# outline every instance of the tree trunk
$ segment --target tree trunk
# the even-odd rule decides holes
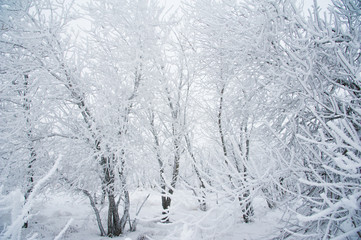
[[[173,190],[171,189],[167,190],[166,182],[164,178],[164,165],[163,161],[161,157],[161,152],[160,145],[157,133],[155,129],[154,120],[154,113],[152,110],[150,113],[150,119],[151,131],[153,135],[154,139],[155,146],[154,146],[156,153],[159,166],[160,186],[162,190],[161,193],[161,202],[163,210],[162,213],[163,217],[161,221],[164,222],[169,222],[169,208],[171,204],[171,199],[169,196],[173,194]],[[174,160],[173,176],[178,173],[177,172],[177,168],[179,167],[179,163],[176,156]],[[173,182],[177,180],[177,179],[173,177],[172,179],[172,183],[175,187],[175,185]],[[174,123],[173,125],[173,132],[174,130]],[[174,155],[177,156],[177,154]]]
[[[99,235],[104,236],[106,235],[106,234],[102,224],[100,216],[99,211],[96,207],[95,199],[93,199],[91,195],[87,190],[81,189],[82,192],[87,196],[88,196],[88,197],[90,201],[90,203],[96,215],[96,217],[99,229],[101,234]]]
[[[111,190],[109,191],[108,192],[108,199],[109,203],[108,214],[108,235],[109,237],[118,236],[122,233],[120,225],[120,219],[118,211],[118,207],[115,201],[115,197],[113,191]]]
[[[243,211],[243,218],[245,223],[249,223],[250,222],[252,217],[254,214],[254,212],[250,199],[249,200],[250,195],[250,191],[248,188],[243,195],[243,200],[247,201],[246,202],[245,207]]]
[[[120,225],[120,219],[118,211],[118,205],[116,204],[114,192],[114,167],[113,156],[109,157],[102,156],[102,158],[101,162],[103,166],[105,184],[107,188],[108,204],[108,222],[107,220],[108,228],[108,236],[111,237],[115,236],[119,236],[122,232]]]
[[[24,197],[25,199],[25,204],[27,200],[33,189],[34,185],[34,174],[33,165],[36,160],[36,155],[37,157],[34,147],[31,147],[30,152],[31,150],[30,158],[31,156],[31,158],[28,164],[27,180],[28,186],[27,185],[27,190]],[[27,221],[23,224],[23,228],[28,228],[28,221]]]
[[[246,223],[250,222],[251,219],[254,214],[254,212],[252,204],[250,197],[250,190],[246,184],[248,180],[247,179],[247,175],[248,177],[247,171],[248,171],[246,166],[244,162],[243,167],[244,178],[243,181],[243,186],[245,189],[245,191],[243,195],[243,200],[247,201],[246,202],[246,205],[244,211],[243,218],[245,222]],[[245,146],[245,152],[244,161],[247,162],[249,161],[250,146],[250,142],[248,134],[248,132],[247,119],[244,124],[244,128]]]
[[[226,158],[228,154],[227,155],[227,150],[225,142],[223,128],[222,123],[223,105],[224,97],[225,85],[224,83],[220,92],[220,96],[218,112],[218,128],[220,136],[221,144],[224,156]],[[227,160],[225,158],[225,163],[228,164]]]
[[[129,192],[126,190],[124,190],[124,206],[123,215],[120,221],[121,234],[122,233],[124,233],[125,228],[126,224],[130,217],[129,211],[130,209],[130,201]]]
[[[27,168],[27,187],[26,192],[24,197],[26,202],[29,196],[33,189],[34,185],[34,172],[33,165],[37,159],[37,155],[35,149],[34,144],[32,140],[33,136],[32,129],[32,122],[30,118],[31,101],[28,97],[29,87],[29,77],[26,73],[24,76],[23,88],[24,88],[22,93],[23,99],[23,104],[22,104],[24,111],[25,116],[27,125],[27,137],[29,145],[30,157]],[[27,228],[28,227],[28,223],[27,221],[23,224],[23,228]]]
[[[172,189],[166,190],[166,185],[162,186],[163,191],[162,192],[162,198],[161,196],[163,212],[162,213],[163,215],[162,222],[166,223],[170,222],[169,217],[169,208],[171,204],[171,200],[172,200],[169,196],[173,194],[173,190]]]
[[[178,179],[179,173],[180,155],[181,155],[179,134],[176,134],[175,129],[173,124],[173,134],[175,138],[173,142],[174,146],[174,159],[173,166],[172,179],[170,188],[166,191],[165,181],[163,186],[162,187],[163,190],[162,195],[162,204],[163,210],[162,214],[165,216],[162,218],[162,222],[169,222],[169,208],[171,205],[171,195],[173,195],[173,190],[175,187]]]

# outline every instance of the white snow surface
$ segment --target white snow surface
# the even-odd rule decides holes
[[[151,190],[136,190],[131,193],[131,219],[135,218],[135,213],[148,194],[151,195],[143,207],[138,217],[139,221],[135,232],[128,232],[112,239],[137,240],[152,240],[179,239],[183,240],[202,239],[253,240],[270,239],[277,236],[282,226],[281,221],[283,214],[280,210],[270,210],[264,199],[258,197],[253,200],[253,204],[255,211],[254,221],[250,223],[244,223],[237,201],[232,202],[228,199],[215,196],[213,203],[208,203],[208,210],[204,212],[199,210],[197,201],[189,190],[180,190],[175,193],[172,203],[170,219],[171,223],[161,223],[161,198],[158,192]],[[65,192],[56,193],[49,193],[37,198],[32,210],[34,215],[29,222],[29,229],[22,229],[22,239],[28,239],[32,236],[36,239],[60,239],[97,240],[110,238],[100,236],[94,213],[89,203],[88,198],[80,194],[70,194]],[[99,204],[97,206],[101,213],[103,225],[106,231],[107,202],[103,206]]]

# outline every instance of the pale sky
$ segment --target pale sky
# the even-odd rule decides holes
[[[320,8],[321,8],[321,12],[325,11],[329,5],[332,5],[332,1],[330,0],[318,0],[317,3]],[[314,1],[312,0],[304,0],[304,6],[305,4],[304,8],[306,12],[308,8],[312,8],[310,7],[312,6]]]
[[[172,6],[176,8],[181,4],[179,3],[183,0],[160,0],[161,3],[165,3],[167,7],[172,7]],[[333,3],[332,2],[331,0],[318,0],[317,2],[322,11],[328,10],[327,9],[328,5]],[[308,10],[313,4],[314,0],[304,0],[304,6],[305,12],[307,12],[307,8]],[[302,0],[297,0],[300,1]]]

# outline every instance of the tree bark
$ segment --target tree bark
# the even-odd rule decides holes
[[[120,219],[118,211],[118,205],[116,204],[114,192],[114,183],[115,179],[114,172],[114,160],[115,160],[113,155],[109,155],[111,156],[102,156],[101,158],[101,162],[103,167],[104,175],[104,180],[107,192],[108,200],[108,219],[107,223],[108,227],[108,234],[107,234],[109,237],[118,236],[123,233],[120,222]]]
[[[166,181],[164,177],[164,164],[161,156],[161,152],[159,140],[158,135],[155,128],[154,119],[154,113],[152,110],[150,113],[150,122],[151,132],[153,136],[155,145],[154,147],[155,149],[158,162],[159,166],[160,186],[162,190],[161,193],[161,202],[163,210],[162,213],[163,217],[161,221],[164,222],[169,222],[169,208],[171,204],[171,199],[169,196],[173,194],[173,190],[168,188],[166,184]],[[178,173],[177,172],[177,168],[175,165],[173,169],[173,175]],[[173,183],[176,179],[177,178],[172,178],[172,184],[175,186],[175,183]],[[176,163],[176,159],[175,157],[175,162],[173,163]],[[178,162],[178,166],[179,168],[179,164]],[[174,127],[173,130],[174,132]]]
[[[27,187],[26,192],[24,197],[26,202],[33,189],[34,185],[34,171],[33,166],[36,161],[37,157],[37,155],[32,138],[33,138],[32,127],[32,122],[30,118],[31,101],[28,97],[29,87],[29,78],[28,74],[25,74],[24,77],[23,88],[24,88],[22,92],[23,102],[22,106],[23,106],[25,117],[26,119],[27,129],[26,131],[28,143],[29,144],[30,158],[28,162],[27,171]],[[27,228],[28,226],[28,221],[27,221],[23,224],[23,228]]]
[[[163,213],[164,217],[162,218],[162,222],[169,222],[169,209],[171,205],[171,201],[172,201],[171,197],[173,194],[178,178],[179,175],[180,159],[181,152],[180,147],[180,135],[177,131],[175,124],[173,122],[173,133],[174,139],[173,143],[174,151],[174,156],[173,167],[171,185],[170,187],[167,191],[165,183],[162,187],[163,191],[162,201]]]
[[[225,84],[223,84],[220,92],[220,96],[218,112],[218,128],[220,136],[221,144],[224,156],[225,157],[227,157],[227,149],[226,147],[224,135],[222,123],[223,105],[225,88]],[[225,163],[228,164],[227,160],[225,158]]]
[[[87,196],[88,196],[88,197],[90,201],[90,203],[95,213],[97,221],[98,227],[99,227],[100,233],[101,236],[105,236],[106,234],[102,224],[100,216],[99,211],[96,206],[95,202],[90,193],[86,190],[82,189],[81,191]]]
[[[245,190],[243,194],[243,198],[246,202],[245,209],[244,208],[243,218],[245,222],[246,223],[250,222],[252,217],[254,214],[254,212],[252,204],[250,197],[250,189],[246,186],[247,180],[248,182],[247,175],[248,177],[247,171],[248,171],[246,166],[243,162],[243,175],[244,177],[243,182],[243,186]],[[249,161],[250,146],[250,142],[248,134],[248,125],[247,127],[248,118],[245,118],[247,119],[243,122],[244,128],[244,130],[242,130],[244,136],[245,148],[247,149],[241,149],[241,151],[245,152],[245,153],[243,158],[245,163]]]

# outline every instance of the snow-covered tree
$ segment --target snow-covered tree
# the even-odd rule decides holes
[[[95,156],[102,171],[101,176],[103,187],[106,191],[109,203],[108,214],[108,236],[117,236],[124,233],[125,226],[129,219],[129,209],[130,205],[128,177],[137,171],[130,172],[130,168],[136,170],[138,165],[137,160],[140,144],[133,144],[141,138],[141,134],[137,128],[137,115],[143,104],[150,100],[151,94],[147,92],[147,87],[152,85],[155,65],[154,60],[160,55],[159,46],[163,29],[160,20],[163,9],[153,2],[147,1],[92,1],[88,8],[92,26],[88,34],[87,44],[89,48],[86,53],[87,69],[84,74],[93,82],[94,92],[91,97],[91,110],[93,120],[96,124],[97,137],[96,141]],[[119,216],[116,198],[119,191],[124,198],[123,217]]]
[[[193,60],[189,58],[195,53],[183,31],[184,27],[175,24],[171,25],[167,25],[171,31],[168,37],[168,43],[164,43],[163,54],[160,58],[155,60],[158,73],[156,85],[154,89],[154,97],[151,101],[148,112],[149,130],[153,139],[153,143],[154,153],[157,159],[159,166],[160,187],[162,194],[163,219],[166,222],[170,220],[168,215],[173,193],[177,184],[182,174],[190,170],[185,164],[185,149],[191,155],[193,169],[195,169],[194,163],[195,159],[191,145],[190,133],[192,124],[188,122],[192,115],[189,111],[190,105],[190,94],[192,83],[194,82],[195,68]],[[202,182],[199,172],[196,171],[198,181]],[[180,27],[183,30],[179,31]]]
[[[23,238],[21,227],[30,224],[35,199],[44,187],[58,192],[62,183],[62,189],[82,192],[88,197],[95,214],[101,235],[118,236],[125,233],[127,222],[130,230],[135,230],[135,222],[130,221],[130,191],[139,186],[159,186],[163,211],[162,221],[167,222],[174,206],[175,191],[179,186],[192,189],[205,216],[211,216],[215,206],[222,208],[224,203],[233,209],[224,209],[224,220],[230,210],[245,223],[253,220],[253,199],[263,197],[271,208],[281,208],[289,218],[281,237],[329,239],[361,238],[360,200],[361,196],[360,130],[361,126],[360,105],[361,5],[359,0],[333,0],[333,4],[322,18],[316,0],[310,14],[306,16],[296,0],[269,0],[241,1],[233,0],[191,1],[183,5],[183,13],[164,11],[158,2],[146,0],[88,0],[82,8],[71,1],[34,0],[13,0],[0,2],[0,180],[3,185],[0,202],[8,204],[8,197],[16,196],[19,213],[2,235],[11,238]],[[107,203],[107,232],[103,227],[103,217],[97,205],[98,195]],[[79,28],[74,16],[81,17],[86,24],[77,38],[74,29]],[[216,231],[224,226],[218,220]]]
[[[267,136],[260,128],[266,120],[273,103],[277,85],[268,70],[273,66],[269,57],[277,52],[272,45],[278,41],[272,21],[279,17],[272,3],[268,1],[261,1],[241,3],[237,1],[198,1],[194,4],[191,18],[196,31],[197,49],[201,56],[200,60],[203,83],[213,97],[210,109],[212,125],[212,130],[209,134],[215,139],[218,158],[217,165],[224,169],[219,185],[220,190],[229,194],[240,202],[242,209],[244,222],[248,222],[251,218],[253,213],[251,202],[254,195],[250,191],[255,193],[260,189],[266,193],[266,187],[262,187],[265,181],[263,174],[256,174],[260,164],[273,165],[261,159],[262,154],[267,155],[264,150],[259,153],[259,141]]]
[[[299,100],[299,108],[293,120],[294,126],[293,133],[295,137],[292,142],[293,148],[292,153],[295,157],[297,166],[294,172],[298,178],[299,190],[297,194],[302,196],[302,206],[297,207],[299,226],[290,227],[288,231],[299,236],[317,238],[334,238],[339,239],[360,236],[360,160],[359,156],[360,140],[359,89],[360,81],[360,10],[361,6],[359,1],[333,1],[334,5],[326,18],[319,17],[319,10],[316,2],[312,13],[307,21],[295,15],[297,27],[284,41],[285,45],[284,57],[282,59],[284,78],[290,81],[291,89],[296,92],[296,96]]]
[[[49,1],[14,1],[1,3],[1,88],[0,96],[1,106],[1,171],[2,181],[7,191],[17,188],[22,188],[26,200],[31,193],[34,185],[45,174],[57,156],[61,151],[62,139],[67,138],[54,122],[59,122],[58,116],[62,113],[61,106],[65,100],[57,78],[59,73],[63,71],[61,58],[64,53],[60,47],[61,36],[64,32],[67,24],[71,21],[71,3],[67,1],[60,3],[53,3]]]

